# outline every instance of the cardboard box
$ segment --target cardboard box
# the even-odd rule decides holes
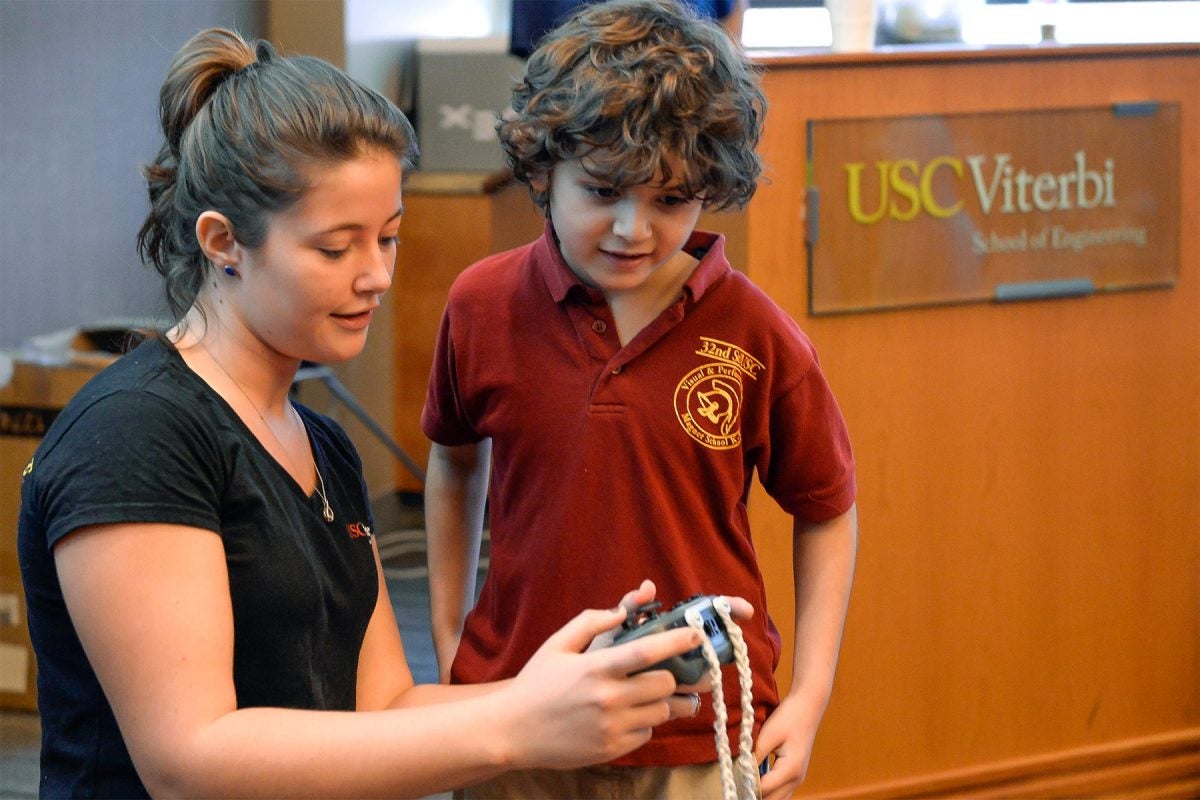
[[[76,365],[48,366],[16,362],[10,382],[0,388],[0,707],[36,710],[36,671],[26,623],[25,604],[17,557],[17,532],[22,474],[45,432],[64,405],[86,381],[96,374],[97,367]]]
[[[474,40],[421,40],[417,46],[417,72],[416,121],[420,151],[419,168],[427,172],[498,171],[507,165],[495,129],[500,116],[509,109],[512,88],[524,73],[523,61],[507,53],[505,40],[478,39]]]

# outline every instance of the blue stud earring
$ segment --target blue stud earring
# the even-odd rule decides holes
[[[237,273],[233,266],[229,265],[225,265],[224,270],[225,274],[232,277],[237,277]]]

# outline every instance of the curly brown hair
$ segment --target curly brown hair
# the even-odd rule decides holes
[[[512,90],[512,115],[498,124],[498,132],[515,177],[529,186],[535,202],[544,207],[548,201],[547,192],[535,189],[531,183],[562,161],[588,155],[589,171],[621,187],[677,180],[686,196],[701,198],[706,208],[719,209],[744,206],[753,196],[762,167],[756,151],[767,104],[755,69],[742,51],[717,24],[701,18],[683,2],[672,0],[613,0],[584,7],[547,35],[528,59],[524,77]],[[666,160],[676,158],[685,174],[673,176]]]

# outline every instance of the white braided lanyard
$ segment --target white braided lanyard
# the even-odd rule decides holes
[[[752,696],[752,679],[746,645],[740,627],[733,621],[729,604],[725,596],[713,597],[712,605],[722,620],[734,654],[734,662],[739,676],[741,712],[738,759],[747,798],[754,798],[757,794],[757,767],[753,758],[752,730],[754,715]],[[688,609],[685,613],[685,621],[701,633],[701,644],[712,686],[712,700],[715,716],[714,727],[716,748],[720,767],[724,800],[738,800],[738,792],[733,775],[733,763],[727,731],[727,714],[719,658],[703,627],[703,622],[698,609]]]

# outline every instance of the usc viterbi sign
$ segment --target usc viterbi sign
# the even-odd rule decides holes
[[[1179,270],[1179,106],[1145,103],[1096,108],[809,122],[808,236],[810,276],[810,311],[815,314],[956,302],[1056,296],[1106,290],[1171,286]]]

